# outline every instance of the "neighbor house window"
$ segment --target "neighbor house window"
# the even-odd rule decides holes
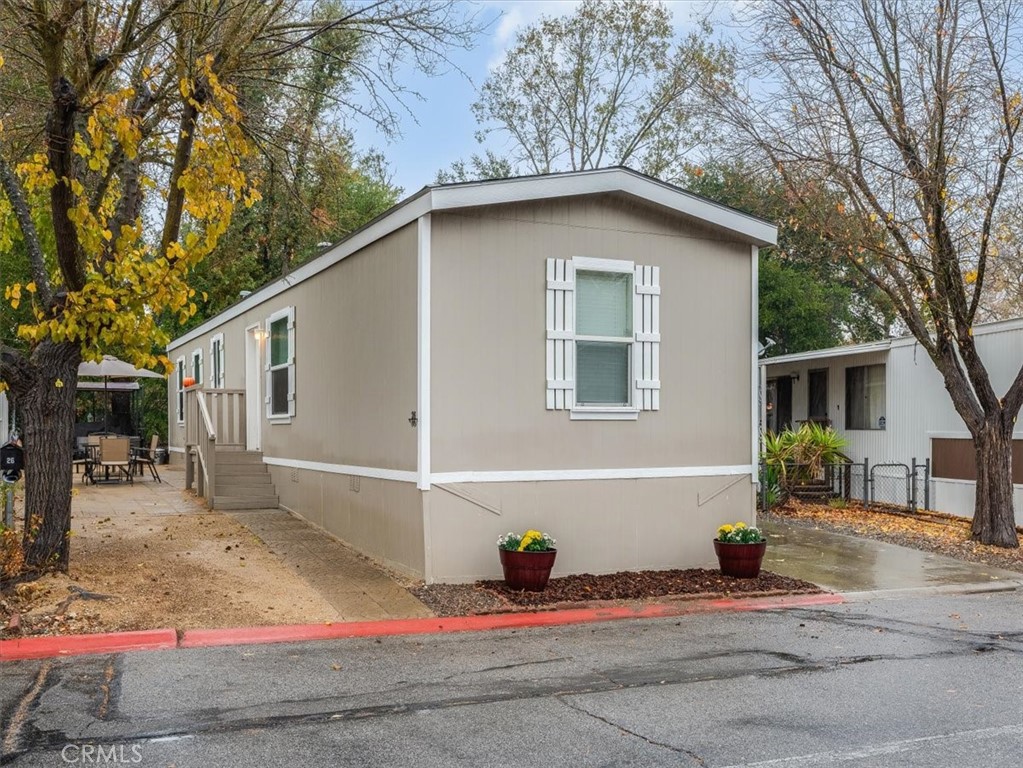
[[[846,368],[846,429],[854,430],[884,429],[886,420],[886,368],[884,364]]]
[[[548,258],[546,262],[546,407],[550,410],[570,410],[572,419],[635,420],[641,410],[658,411],[660,406],[660,331],[659,318],[660,296],[660,267],[636,265],[630,261],[577,256],[571,259]]]
[[[194,386],[201,386],[203,383],[203,352],[202,348],[196,348],[192,354],[192,376],[194,379]]]
[[[576,322],[575,345],[576,377],[575,384],[576,406],[630,406],[632,392],[630,366],[633,340],[632,323],[632,272],[577,271],[576,276]]]
[[[215,389],[221,389],[225,387],[224,364],[224,335],[221,333],[212,337],[210,346],[211,372],[211,386]]]
[[[279,419],[293,416],[295,412],[295,351],[294,308],[290,307],[273,314],[267,321],[267,328],[269,333],[267,357],[267,416],[271,419]]]
[[[184,380],[186,376],[185,365],[185,357],[179,357],[176,362],[176,417],[179,424],[184,424]]]

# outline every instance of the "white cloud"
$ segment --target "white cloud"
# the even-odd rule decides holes
[[[582,0],[494,0],[485,4],[497,8],[502,14],[494,34],[491,40],[492,50],[488,63],[488,70],[492,70],[502,63],[519,30],[537,21],[543,16],[559,17],[572,13]]]

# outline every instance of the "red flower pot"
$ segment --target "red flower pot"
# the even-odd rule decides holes
[[[511,589],[537,592],[545,590],[556,558],[557,550],[551,550],[539,552],[533,551],[511,551],[498,548],[506,584]]]
[[[728,543],[714,539],[714,549],[719,561],[719,566],[723,575],[739,578],[755,578],[759,575],[767,544],[766,539],[752,543]]]

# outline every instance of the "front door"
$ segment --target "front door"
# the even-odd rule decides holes
[[[261,329],[259,324],[246,329],[245,342],[245,393],[246,415],[246,450],[261,450],[261,427],[262,423],[261,412],[262,401],[260,384],[261,378]]]

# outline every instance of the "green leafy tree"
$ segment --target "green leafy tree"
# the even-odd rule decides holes
[[[759,264],[759,322],[761,337],[776,341],[767,354],[775,355],[819,349],[850,342],[868,341],[887,337],[896,317],[874,286],[846,263],[842,253],[818,233],[802,224],[802,204],[787,192],[780,178],[769,172],[739,163],[719,164],[691,170],[684,185],[690,190],[719,202],[779,223],[779,243],[777,247],[761,249]]]

